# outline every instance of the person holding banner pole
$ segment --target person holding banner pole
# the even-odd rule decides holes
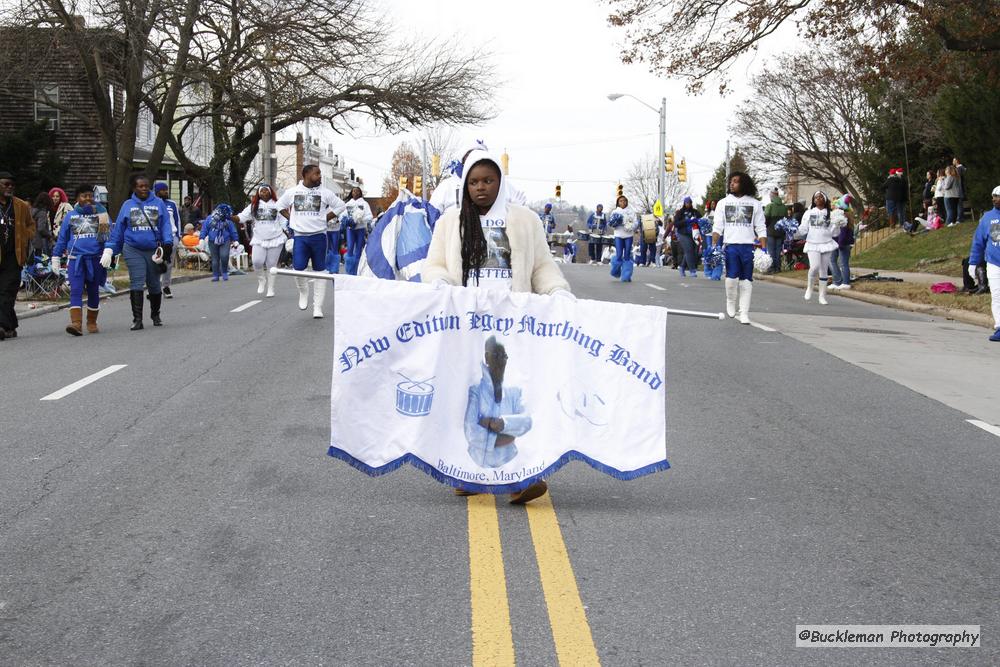
[[[467,155],[463,167],[459,206],[446,212],[437,222],[421,275],[422,281],[436,286],[447,285],[497,289],[557,296],[575,300],[567,282],[550,254],[545,235],[537,216],[529,209],[512,203],[499,162],[483,150],[474,150]],[[503,407],[512,400],[502,389],[502,372],[497,364],[502,348],[488,345],[484,362],[496,390],[494,414],[477,414],[467,420],[466,436],[484,451],[501,443],[511,443],[518,433],[508,432],[519,420],[505,418]],[[542,479],[512,496],[511,503],[521,504],[544,495],[548,487]],[[468,490],[456,489],[457,495],[472,495]]]

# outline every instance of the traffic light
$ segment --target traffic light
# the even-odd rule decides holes
[[[414,178],[414,183],[413,194],[417,196],[421,196],[422,190],[422,176],[417,174]]]
[[[557,184],[555,187],[555,196],[557,199],[561,199],[561,184]]]
[[[665,170],[668,174],[674,172],[675,167],[675,163],[674,152],[673,148],[671,147],[670,151],[665,153]]]
[[[678,181],[682,183],[687,182],[687,176],[686,161],[683,157],[678,167]]]
[[[437,154],[433,154],[431,158],[431,175],[436,178],[441,175],[441,156]]]
[[[623,193],[623,185],[619,183],[617,186],[616,197],[616,198],[624,196]]]
[[[408,179],[407,175],[399,175],[398,188],[401,191],[407,189]]]
[[[505,176],[509,174],[509,155],[505,152],[500,156],[502,171],[503,175]]]

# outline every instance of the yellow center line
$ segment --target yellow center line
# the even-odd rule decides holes
[[[565,544],[562,537],[550,495],[546,494],[526,505],[529,523],[558,660],[563,667],[574,666],[599,665],[600,661],[592,637]]]
[[[515,665],[515,660],[504,566],[495,498],[490,494],[481,494],[468,497],[469,545],[473,648],[473,666]]]

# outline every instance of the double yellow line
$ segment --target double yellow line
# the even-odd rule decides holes
[[[495,497],[488,493],[468,497],[469,540],[473,646],[473,666],[514,665],[515,659],[506,582]],[[563,538],[550,497],[546,495],[526,505],[528,518],[556,652],[560,665],[600,665],[599,660]]]

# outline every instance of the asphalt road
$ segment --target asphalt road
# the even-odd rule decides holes
[[[290,279],[279,281],[279,295],[235,313],[229,311],[258,298],[252,275],[221,284],[200,281],[179,285],[164,306],[165,327],[130,333],[127,299],[112,299],[103,306],[100,335],[72,339],[64,333],[66,311],[23,320],[18,340],[0,342],[0,665],[472,665],[468,502],[411,467],[374,480],[327,456],[333,298],[327,293],[327,319],[317,321],[297,310]],[[764,328],[682,317],[668,318],[668,472],[622,483],[575,462],[553,476],[550,493],[596,652],[604,665],[753,664],[997,664],[1000,660],[999,437],[967,420],[990,421],[988,402],[963,412],[963,396],[981,396],[997,365],[983,331],[835,297],[824,310],[791,287],[757,283],[752,318]],[[558,659],[525,508],[497,503],[515,657],[519,665],[551,665]],[[818,624],[980,624],[984,646],[972,649],[795,648],[795,625]],[[639,269],[632,285],[610,280],[606,267],[566,266],[566,273],[579,297],[716,311],[724,305],[721,283],[682,279],[668,269]],[[968,373],[922,365],[917,350],[931,334],[950,340]],[[60,400],[39,399],[116,363],[125,367]]]

